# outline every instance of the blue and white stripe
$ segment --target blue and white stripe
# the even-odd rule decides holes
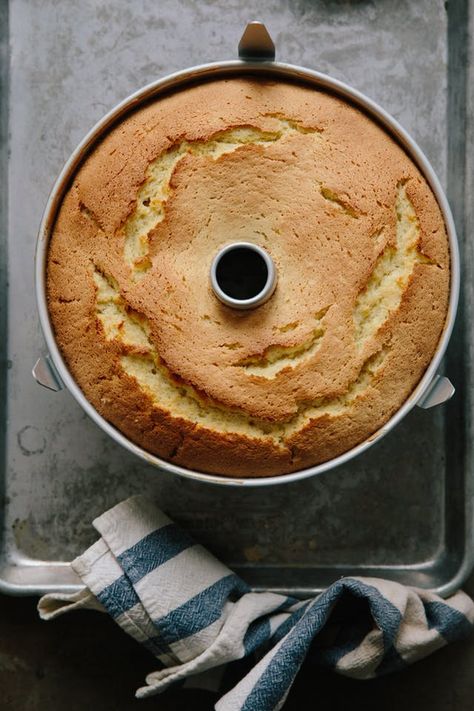
[[[77,595],[44,595],[39,604],[40,615],[47,620],[69,610],[92,607],[107,611],[123,629],[155,655],[160,667],[147,677],[145,686],[136,692],[142,698],[161,692],[171,684],[199,674],[199,685],[209,685],[209,670],[217,669],[221,678],[226,664],[255,654],[259,659],[251,670],[217,702],[216,711],[272,711],[281,708],[304,658],[351,677],[365,679],[397,670],[468,634],[474,623],[474,603],[461,591],[446,601],[426,591],[379,579],[345,578],[336,582],[315,599],[303,601],[270,592],[255,593],[240,579],[143,497],[132,497],[93,521],[101,539],[73,562],[72,566],[87,587]]]

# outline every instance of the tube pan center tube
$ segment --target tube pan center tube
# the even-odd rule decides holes
[[[211,264],[210,279],[213,292],[222,303],[230,307],[241,310],[253,309],[263,304],[270,299],[275,289],[277,281],[277,275],[274,263],[268,252],[258,245],[247,242],[237,242],[226,246],[216,254]]]

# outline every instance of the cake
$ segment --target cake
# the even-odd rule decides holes
[[[184,468],[231,477],[266,477],[304,469],[336,457],[376,433],[410,396],[433,357],[445,323],[449,297],[450,257],[445,225],[437,202],[423,175],[396,141],[374,119],[332,94],[302,85],[245,77],[207,82],[165,95],[135,110],[112,128],[79,167],[61,203],[49,243],[47,271],[48,306],[56,340],[70,372],[94,408],[128,438],[148,452]],[[265,304],[245,312],[222,305],[211,289],[208,270],[215,255],[223,246],[240,240],[259,245],[271,255],[278,274],[277,290]]]

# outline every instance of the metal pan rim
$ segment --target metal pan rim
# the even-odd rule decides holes
[[[436,374],[448,344],[455,320],[460,288],[460,257],[454,222],[448,202],[437,176],[423,151],[399,123],[374,101],[348,85],[319,72],[294,65],[269,61],[255,61],[232,60],[196,66],[167,76],[149,84],[128,97],[109,112],[91,129],[71,155],[53,186],[40,224],[35,257],[35,288],[40,322],[48,351],[61,380],[78,403],[97,425],[118,443],[143,460],[158,468],[183,477],[213,484],[231,486],[264,486],[294,482],[326,472],[349,461],[365,451],[397,425],[414,406],[428,388]],[[450,298],[445,326],[434,355],[422,378],[410,396],[382,428],[361,443],[339,456],[321,464],[291,473],[268,477],[233,478],[186,469],[153,455],[133,443],[99,414],[84,395],[72,376],[57,346],[47,306],[46,287],[46,269],[49,237],[52,230],[59,205],[73,175],[89,150],[119,119],[145,102],[169,90],[175,90],[193,82],[246,74],[252,74],[299,81],[333,93],[349,101],[375,119],[399,142],[421,171],[436,197],[444,219],[449,240],[451,267]]]

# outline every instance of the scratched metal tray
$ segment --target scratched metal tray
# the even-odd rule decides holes
[[[473,565],[471,376],[472,280],[464,278],[464,299],[444,368],[458,389],[450,404],[427,411],[415,410],[388,437],[349,465],[300,483],[261,489],[220,488],[182,479],[144,465],[105,436],[85,415],[67,392],[51,393],[37,386],[29,372],[44,347],[36,312],[33,287],[33,261],[36,232],[49,189],[68,155],[93,123],[122,98],[149,81],[177,69],[209,61],[235,57],[236,44],[249,17],[244,1],[220,7],[211,0],[176,0],[92,3],[15,0],[0,3],[1,63],[0,247],[2,379],[2,442],[0,589],[8,593],[27,594],[76,589],[78,581],[67,563],[95,539],[90,520],[121,499],[143,491],[253,585],[310,595],[343,574],[378,575],[447,593],[463,582]],[[474,225],[472,206],[472,137],[467,54],[468,0],[435,0],[383,0],[352,3],[329,0],[261,0],[258,18],[266,23],[276,41],[280,59],[326,72],[365,92],[395,116],[422,146],[446,187],[454,213],[466,267],[473,265],[472,246],[462,240]]]

